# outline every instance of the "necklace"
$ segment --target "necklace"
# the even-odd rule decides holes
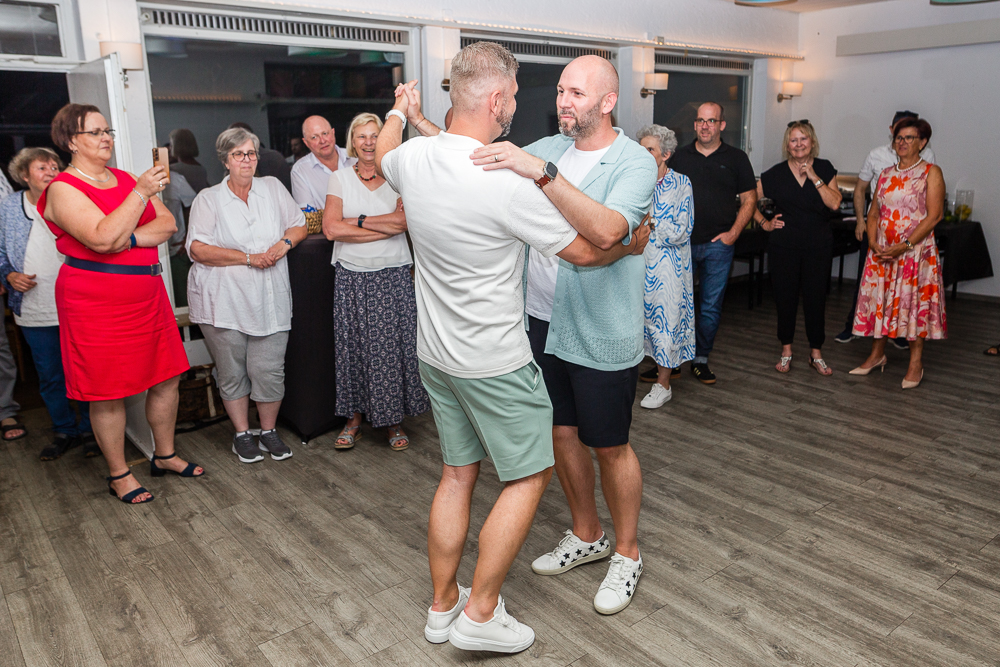
[[[896,167],[897,172],[902,173],[908,172],[914,169],[921,164],[924,160],[922,158],[909,167],[905,168],[899,168],[899,162],[897,162]]]
[[[373,172],[372,176],[367,178],[361,175],[356,163],[353,168],[358,176],[362,181],[367,182],[374,181],[378,174]]]
[[[79,173],[92,181],[99,183],[105,183],[109,181],[112,175],[110,172],[106,178],[102,180],[91,176],[87,174],[81,170],[72,163],[68,166],[72,167]]]

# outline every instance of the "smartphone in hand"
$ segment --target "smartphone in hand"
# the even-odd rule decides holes
[[[164,180],[165,184],[170,182],[169,155],[169,149],[165,147],[154,147],[152,150],[153,162],[153,166],[161,166],[165,169],[166,173]]]

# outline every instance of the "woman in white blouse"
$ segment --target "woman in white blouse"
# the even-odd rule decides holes
[[[273,177],[254,178],[260,147],[258,137],[242,128],[232,128],[220,134],[215,149],[230,174],[220,184],[201,191],[192,204],[186,248],[193,262],[188,279],[189,319],[200,326],[217,369],[221,398],[236,431],[232,450],[243,464],[262,460],[261,451],[270,453],[273,460],[287,459],[293,454],[276,432],[276,421],[284,391],[284,356],[291,323],[292,299],[285,255],[307,235],[304,216],[281,182]],[[257,404],[261,431],[257,443],[249,429],[249,400]]]
[[[383,122],[372,113],[362,113],[352,120],[347,135],[348,155],[359,160],[351,169],[339,169],[330,178],[323,223],[325,237],[335,241],[332,262],[335,267],[334,313],[336,366],[336,414],[349,418],[334,447],[349,450],[359,438],[363,414],[375,428],[387,428],[391,450],[406,450],[410,442],[400,426],[404,415],[417,415],[429,409],[429,399],[420,380],[416,352],[416,310],[414,289],[410,268],[412,260],[405,235],[406,219],[398,194],[374,171],[375,143]]]

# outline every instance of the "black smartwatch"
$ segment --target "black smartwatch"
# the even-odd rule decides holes
[[[357,224],[359,228],[363,228],[363,223],[367,216],[363,214],[362,214],[358,216],[358,220]]]
[[[543,171],[543,176],[533,182],[540,188],[542,188],[547,184],[556,178],[558,174],[558,170],[555,164],[551,162],[546,162]]]

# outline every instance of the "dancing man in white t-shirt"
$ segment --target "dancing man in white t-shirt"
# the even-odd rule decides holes
[[[508,170],[484,171],[469,159],[471,152],[508,132],[515,109],[517,60],[501,45],[481,41],[464,48],[452,62],[450,93],[455,116],[448,132],[441,132],[419,113],[419,98],[411,81],[401,91],[378,139],[375,165],[404,202],[414,253],[418,322],[418,354],[422,379],[430,395],[444,460],[442,478],[431,509],[427,550],[435,593],[424,636],[433,643],[448,641],[461,649],[515,653],[531,646],[535,633],[507,614],[499,590],[529,531],[538,503],[551,477],[554,460],[551,433],[552,408],[539,367],[535,364],[524,327],[522,286],[526,243],[546,257],[555,255],[577,265],[602,265],[642,251],[650,231],[645,226],[627,242],[603,251],[578,234],[539,188],[548,181],[526,179]],[[470,590],[458,585],[456,577],[468,531],[472,495],[481,461],[489,455],[505,485],[480,533],[478,560]],[[399,146],[407,115],[421,132],[437,135],[413,139]]]

